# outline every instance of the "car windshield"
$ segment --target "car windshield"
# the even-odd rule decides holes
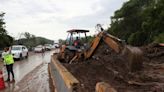
[[[21,47],[12,47],[12,50],[21,50]]]

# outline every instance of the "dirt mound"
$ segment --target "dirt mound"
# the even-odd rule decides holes
[[[164,46],[160,46],[160,44],[154,43],[151,44],[147,46],[141,47],[142,51],[143,50],[145,58],[146,58],[148,62],[159,63],[164,63]]]
[[[145,63],[144,64],[141,70],[136,72],[132,73],[129,71],[128,67],[126,67],[127,62],[127,58],[122,56],[122,55],[116,53],[111,49],[106,44],[102,42],[98,47],[93,56],[89,60],[77,63],[69,64],[63,64],[80,82],[81,83],[80,88],[79,87],[80,92],[95,92],[95,87],[97,82],[106,82],[110,84],[112,86],[119,92],[148,92],[146,91],[153,92],[163,92],[164,90],[164,62],[159,64],[158,63],[148,62],[150,60],[146,55],[147,52],[146,47],[143,47],[142,49],[145,53],[144,61],[141,61]],[[161,58],[164,58],[163,54],[162,56],[158,56]],[[153,58],[155,57],[151,57],[151,60],[155,59]],[[162,51],[164,51],[164,49],[159,50]]]

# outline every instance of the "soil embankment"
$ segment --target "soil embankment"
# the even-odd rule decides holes
[[[126,66],[127,58],[129,57],[123,57],[119,54],[116,53],[111,49],[104,43],[101,43],[98,47],[94,54],[92,58],[86,61],[70,64],[63,64],[80,82],[81,84],[79,89],[80,91],[78,92],[95,92],[95,87],[97,82],[104,82],[108,83],[112,86],[119,92],[164,92],[164,56],[163,51],[164,53],[164,47],[163,47],[156,45],[151,45],[143,47],[141,47],[141,49],[144,53],[142,63],[143,61],[143,66],[141,70],[139,71],[133,72],[129,72],[129,71]]]

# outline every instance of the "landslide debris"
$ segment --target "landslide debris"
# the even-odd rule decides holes
[[[164,47],[162,47],[155,45],[150,45],[142,47],[141,48],[144,54],[143,57],[143,66],[141,70],[139,71],[134,72],[130,72],[126,66],[127,58],[129,57],[124,57],[119,54],[115,53],[112,49],[110,49],[108,45],[107,45],[103,42],[101,42],[94,54],[91,58],[85,61],[72,63],[73,64],[68,64],[64,63],[63,65],[79,80],[81,84],[79,88],[79,92],[95,92],[95,87],[97,82],[104,82],[108,83],[113,87],[119,92],[164,92],[164,54],[160,54],[164,52]]]

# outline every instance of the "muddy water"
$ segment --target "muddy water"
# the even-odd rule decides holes
[[[17,92],[50,92],[49,83],[49,77],[47,69],[47,67],[48,69],[47,64],[42,64],[36,68],[31,72],[24,77],[15,87],[14,91]]]
[[[6,89],[2,91],[3,90],[0,90],[0,92],[3,91],[1,92],[50,92],[49,87],[49,81],[48,71],[47,66],[48,68],[48,63],[50,62],[50,58],[53,53],[59,51],[57,50],[52,50],[54,51],[45,52],[44,54],[40,53],[30,53],[28,59],[24,59],[20,61],[16,61],[14,65],[14,69],[15,77],[16,82],[14,83],[6,83]],[[7,73],[5,67],[3,69],[4,78],[6,81],[7,75]]]

